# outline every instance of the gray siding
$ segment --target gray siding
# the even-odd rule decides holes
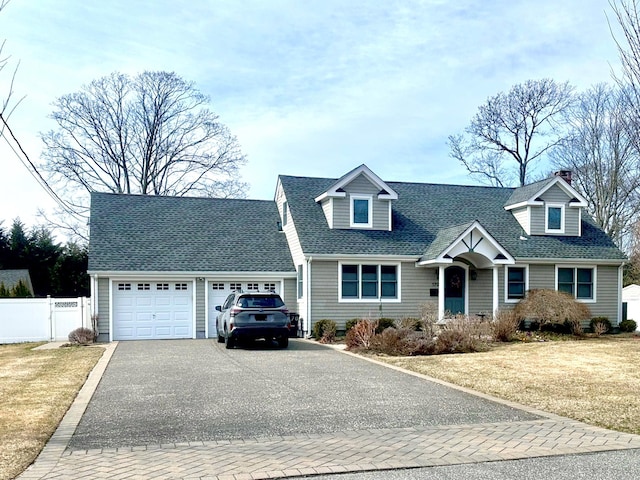
[[[565,228],[563,236],[580,236],[580,213],[579,208],[568,206],[571,199],[559,186],[555,185],[539,197],[545,202],[545,205],[531,207],[531,235],[545,235],[545,225],[546,203],[565,204],[564,213]]]
[[[421,304],[434,300],[429,297],[429,289],[433,281],[433,269],[416,268],[414,262],[405,262],[401,264],[401,303],[373,302],[342,303],[338,302],[338,261],[313,261],[311,269],[313,296],[311,308],[311,318],[312,324],[321,319],[330,319],[336,321],[339,330],[345,330],[345,321],[355,318],[373,318],[388,317],[397,319],[407,317],[419,317]],[[368,262],[374,264],[377,262]]]
[[[333,229],[346,229],[350,228],[350,201],[349,196],[345,198],[333,198],[332,202],[333,206]]]
[[[592,316],[606,316],[611,322],[614,327],[618,322],[618,295],[622,285],[618,286],[618,266],[597,266],[596,304],[588,304],[591,310]]]
[[[110,303],[109,280],[108,278],[98,278],[98,283],[97,287],[98,291],[98,303],[97,307],[98,319],[99,341],[109,341],[109,327]]]
[[[195,303],[196,327],[196,338],[205,338],[206,309],[205,308],[205,297],[207,293],[205,289],[205,282],[200,280],[195,280]]]
[[[468,284],[469,292],[468,296],[469,302],[467,309],[468,315],[474,315],[481,312],[486,313],[491,313],[493,310],[493,273],[492,269],[484,269],[480,270],[476,270],[477,274],[476,280],[469,280]]]
[[[607,316],[613,325],[617,325],[618,319],[618,266],[596,266],[596,303],[586,303],[590,310],[592,316]],[[551,289],[556,290],[556,271],[555,264],[541,265],[529,265],[529,289]],[[505,269],[500,267],[499,272],[500,304],[500,308],[505,309],[513,308],[514,304],[509,303],[505,305],[504,284],[504,277]],[[588,320],[583,323],[584,328],[589,326]]]
[[[295,307],[297,304],[297,279],[284,279],[284,290],[281,294],[283,300],[288,307],[290,311],[296,311]]]
[[[347,192],[346,198],[333,198],[333,212],[330,214],[329,202],[323,203],[323,209],[327,218],[333,218],[333,228],[338,229],[346,229],[350,228],[350,219],[351,195],[372,195],[372,229],[377,230],[389,230],[389,200],[381,200],[376,197],[380,190],[362,175],[359,175],[343,189]]]

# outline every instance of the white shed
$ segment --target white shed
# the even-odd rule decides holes
[[[627,304],[627,319],[631,319],[636,321],[637,325],[636,331],[640,331],[640,285],[632,284],[627,286],[622,289],[622,301]]]

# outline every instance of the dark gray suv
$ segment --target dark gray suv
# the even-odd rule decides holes
[[[291,325],[287,308],[279,295],[275,293],[243,292],[237,292],[229,295],[222,306],[216,306],[215,309],[220,312],[217,317],[216,325],[218,342],[225,343],[225,348],[233,348],[239,339],[257,339],[276,340],[280,348],[284,348],[288,346],[289,333]]]

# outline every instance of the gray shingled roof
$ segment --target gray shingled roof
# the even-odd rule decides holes
[[[89,257],[89,271],[172,271],[189,272],[193,271],[212,272],[234,271],[259,272],[296,272],[294,267],[284,234],[277,229],[279,215],[274,201],[149,196],[100,193],[92,193],[91,198],[91,211]]]
[[[541,190],[548,184],[555,180],[555,177],[551,177],[546,179],[526,185],[513,189],[510,198],[506,201],[504,206],[508,206],[513,205],[530,200],[532,196]]]
[[[32,284],[30,276],[28,269],[6,269],[4,270],[0,270],[0,284],[4,284],[7,289],[11,289],[17,285],[20,280],[22,280],[28,288],[32,295],[34,293]]]
[[[280,176],[281,181],[298,234],[305,254],[366,255],[404,255],[420,257],[435,243],[436,248],[450,227],[468,224],[476,220],[515,258],[583,259],[595,259],[620,261],[626,258],[603,231],[599,229],[587,215],[583,215],[582,237],[542,236],[532,236],[525,240],[520,240],[523,230],[510,212],[503,209],[518,189],[490,187],[445,185],[399,182],[386,182],[398,193],[399,199],[393,202],[393,232],[381,231],[329,229],[321,207],[313,199],[328,189],[337,180],[320,178]]]

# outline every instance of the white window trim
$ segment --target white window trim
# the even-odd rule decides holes
[[[367,304],[394,303],[401,303],[401,263],[391,262],[383,262],[371,261],[373,262],[360,261],[352,262],[348,261],[338,262],[338,303],[363,303]],[[396,283],[397,287],[397,298],[381,297],[381,278],[380,269],[378,269],[378,298],[361,298],[362,293],[361,290],[362,275],[361,270],[362,265],[391,266],[395,266],[397,279]],[[358,265],[358,293],[360,298],[342,298],[342,265]]]
[[[282,205],[282,225],[283,227],[287,226],[288,222],[288,202],[284,201]]]
[[[565,234],[565,204],[561,203],[545,203],[545,233],[554,234]],[[560,223],[560,229],[552,229],[548,228],[549,222],[549,208],[559,208],[561,212]]]
[[[525,295],[529,288],[529,264],[516,264],[514,265],[504,265],[504,302],[510,304],[514,304],[519,302],[523,299],[508,299],[508,272],[509,268],[525,268]],[[557,281],[556,286],[557,288]]]
[[[355,228],[372,228],[373,202],[373,196],[369,195],[350,195],[350,227]],[[354,223],[354,200],[368,200],[368,223]]]
[[[555,277],[554,288],[557,292],[558,288],[558,268],[569,268],[574,269],[574,293],[574,299],[582,303],[597,303],[597,265],[590,266],[570,264],[560,264],[555,266]],[[577,269],[593,269],[593,298],[589,299],[581,299],[576,297],[577,293]]]
[[[304,268],[303,264],[298,264],[296,271],[296,296],[298,301],[304,299],[304,291],[305,293],[304,285],[305,283]]]

